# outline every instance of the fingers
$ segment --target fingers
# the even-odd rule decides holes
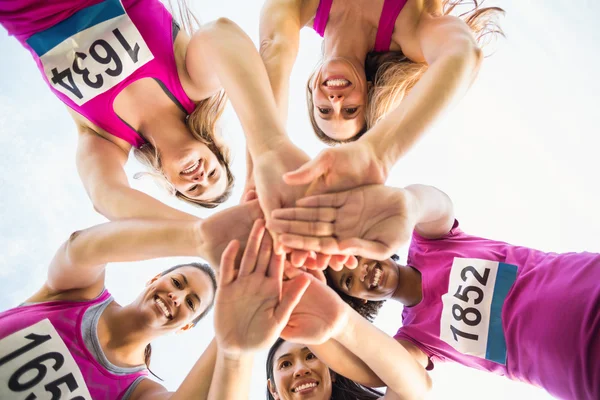
[[[345,255],[335,255],[333,256],[332,256],[329,262],[329,267],[336,271],[338,271],[342,270],[346,263],[350,257],[351,256]]]
[[[309,221],[332,222],[336,221],[337,209],[333,207],[318,207],[306,208],[295,207],[297,208],[290,208],[276,209],[271,212],[271,218],[277,220],[300,221]]]
[[[310,252],[302,250],[293,250],[290,254],[290,261],[293,266],[298,267],[304,266],[309,256]]]
[[[317,269],[323,270],[327,268],[332,257],[332,255],[320,253],[318,253],[317,256],[316,261],[316,265]]]
[[[278,282],[282,282],[286,263],[286,257],[285,253],[283,254],[277,254],[273,252],[271,256],[270,260],[268,264],[267,276],[271,278],[276,278]]]
[[[233,240],[228,244],[223,253],[221,257],[221,262],[219,276],[219,287],[227,285],[233,281],[236,277],[235,262],[240,245],[239,241]]]
[[[391,257],[394,251],[392,248],[384,244],[378,242],[366,240],[358,238],[353,238],[344,240],[339,243],[339,249],[341,253],[353,254],[371,259],[382,260]]]
[[[277,233],[289,233],[306,236],[333,236],[335,233],[335,224],[328,222],[312,222],[298,221],[276,220],[269,221],[269,229]]]
[[[332,237],[311,237],[288,233],[284,233],[278,237],[283,245],[294,249],[314,251],[318,253],[331,254],[353,254],[349,251],[340,251],[338,241]]]
[[[294,309],[298,304],[310,284],[310,278],[303,274],[295,277],[294,279],[283,282],[282,297],[280,302],[275,311],[275,317],[278,322],[287,324],[288,321]]]
[[[328,167],[327,163],[329,159],[327,155],[328,153],[323,152],[315,158],[309,161],[294,171],[289,172],[283,175],[284,182],[290,185],[307,185],[314,181],[321,176],[327,171]]]
[[[244,193],[240,202],[240,204],[242,204],[258,198],[257,193],[255,190],[251,189]]]
[[[258,260],[254,272],[255,273],[264,275],[266,272],[270,261],[275,255],[272,250],[273,248],[273,241],[269,232],[265,230],[260,248],[258,255]]]
[[[335,208],[339,208],[343,206],[347,201],[352,191],[347,191],[332,193],[309,196],[304,197],[296,201],[296,206],[299,207],[313,208],[318,207],[323,208],[328,207]]]
[[[307,270],[307,274],[308,273],[316,278],[316,279],[325,284],[327,283],[325,275],[323,271],[324,270],[313,269],[315,270]]]
[[[255,221],[251,230],[242,259],[238,276],[245,276],[251,274],[254,270],[265,231],[264,220],[259,219]]]

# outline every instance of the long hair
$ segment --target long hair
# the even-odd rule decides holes
[[[404,99],[421,78],[428,68],[428,64],[415,62],[409,59],[400,51],[392,52],[370,52],[367,56],[365,62],[365,71],[367,79],[372,84],[367,94],[366,122],[363,128],[353,137],[342,141],[338,141],[329,137],[318,126],[314,117],[311,85],[315,72],[310,76],[307,86],[307,101],[310,120],[317,137],[327,144],[332,145],[358,140],[365,132],[373,126]],[[476,0],[443,0],[443,15],[449,15],[458,8],[472,3],[471,9],[458,15],[471,29],[479,46],[484,47],[498,36],[504,36],[497,22],[498,16],[504,13],[504,9],[497,7],[481,7],[482,1]]]
[[[134,149],[134,154],[137,160],[154,172],[135,174],[135,179],[145,175],[150,175],[166,190],[180,199],[194,205],[209,208],[214,208],[228,199],[231,195],[234,182],[234,177],[230,169],[231,156],[228,148],[223,142],[217,131],[216,124],[223,113],[227,100],[224,91],[222,90],[212,96],[197,103],[195,109],[186,119],[186,125],[192,136],[200,142],[205,144],[215,155],[220,164],[224,167],[227,175],[227,187],[224,193],[215,199],[207,200],[199,200],[188,197],[174,188],[166,178],[162,170],[161,160],[159,151],[153,143],[147,142],[139,148]],[[186,33],[190,36],[200,25],[198,20],[191,11],[186,0],[177,0],[177,8],[173,7],[169,0],[169,8],[174,15],[177,9],[177,15],[172,17],[180,21]]]
[[[169,268],[161,272],[160,276],[163,276],[179,268],[184,267],[192,267],[197,268],[205,273],[209,278],[211,282],[214,294],[216,293],[217,287],[217,282],[214,270],[206,264],[202,263],[192,262],[193,263],[180,264]],[[144,354],[144,362],[147,368],[156,378],[161,379],[150,370],[150,366],[152,350],[151,344],[149,344],[145,347]],[[208,307],[198,316],[192,321],[194,327],[202,319],[203,319],[212,308],[214,304],[215,297],[214,295]]]
[[[384,395],[378,391],[361,385],[339,374],[335,374],[335,381],[332,381],[332,393],[331,400],[375,400]],[[274,376],[274,357],[277,350],[286,340],[279,338],[269,350],[266,363],[266,374],[272,385],[275,385]],[[268,400],[274,400],[274,398],[267,387],[266,394]]]

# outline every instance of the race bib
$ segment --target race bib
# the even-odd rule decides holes
[[[461,353],[471,355],[501,364],[506,366],[506,343],[501,318],[502,308],[506,297],[516,278],[517,269],[515,265],[479,259],[455,258],[451,269],[448,293],[442,296],[443,309],[441,317],[440,338]]]
[[[27,40],[28,45],[36,52],[43,66],[44,72],[53,88],[67,96],[77,104],[81,105],[115,86],[153,58],[152,54],[141,35],[125,11],[119,0],[107,0],[81,10],[62,22],[34,35]]]
[[[92,400],[80,370],[67,347],[49,320],[45,319],[31,326],[6,337],[0,341],[0,399],[49,400]]]

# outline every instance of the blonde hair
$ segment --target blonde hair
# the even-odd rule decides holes
[[[409,59],[400,51],[380,53],[372,52],[367,55],[365,62],[365,73],[368,81],[372,82],[367,95],[366,119],[364,127],[354,136],[343,141],[333,139],[326,135],[317,125],[313,110],[311,83],[316,71],[311,74],[307,86],[307,100],[311,124],[317,136],[328,145],[333,145],[357,140],[404,99],[428,69],[428,64],[415,62]],[[477,0],[443,0],[443,15],[448,15],[458,7],[468,4],[473,4],[471,9],[458,15],[472,30],[479,45],[483,47],[499,35],[504,36],[497,22],[497,17],[505,11],[500,7],[481,7],[481,2]]]
[[[194,139],[206,145],[215,155],[220,164],[224,167],[227,177],[227,187],[224,193],[214,199],[208,200],[201,200],[190,198],[175,189],[163,173],[160,154],[154,143],[147,142],[140,147],[134,149],[134,154],[137,160],[154,172],[135,173],[134,178],[139,178],[143,176],[151,176],[159,185],[178,198],[191,204],[207,208],[213,208],[224,202],[230,197],[234,182],[234,177],[230,169],[231,159],[229,149],[223,142],[217,131],[216,124],[223,113],[227,101],[225,93],[222,89],[216,94],[197,103],[196,108],[186,119],[186,125]],[[186,33],[191,36],[200,25],[199,21],[191,11],[186,0],[177,0],[177,20],[181,22]],[[173,14],[175,9],[169,0],[169,8]]]

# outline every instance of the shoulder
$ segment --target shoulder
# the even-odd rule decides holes
[[[171,397],[172,393],[168,391],[165,387],[156,382],[149,379],[143,379],[136,387],[131,394],[128,400],[165,400]]]

